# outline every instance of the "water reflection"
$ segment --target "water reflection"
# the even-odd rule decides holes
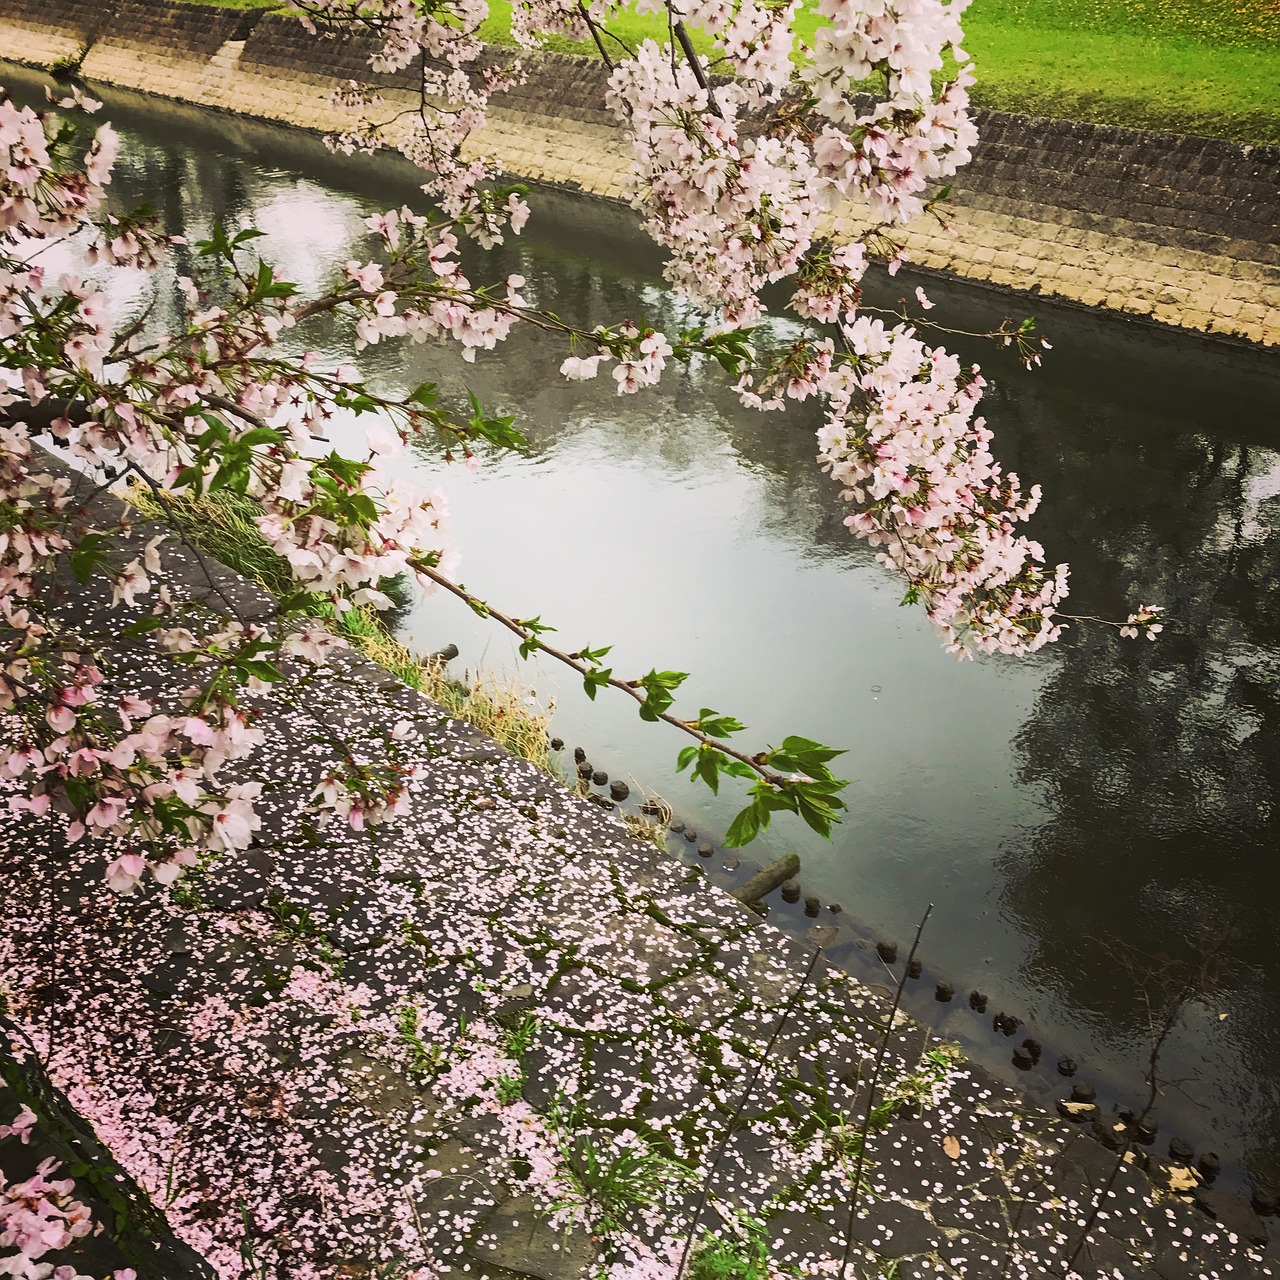
[[[813,408],[766,416],[742,410],[714,368],[677,369],[658,394],[618,399],[610,382],[568,385],[553,374],[564,350],[529,328],[472,366],[443,349],[374,348],[365,366],[388,384],[406,388],[430,376],[451,396],[470,385],[492,410],[517,413],[530,453],[445,477],[463,544],[466,583],[518,614],[541,613],[570,645],[612,643],[618,669],[690,669],[689,701],[750,716],[756,741],[799,730],[847,747],[853,813],[829,847],[788,828],[766,842],[763,857],[799,847],[808,884],[864,919],[902,933],[935,900],[927,951],[931,964],[1023,1014],[1051,1046],[1086,1061],[1093,1077],[1131,1097],[1138,1091],[1147,1035],[1147,1001],[1117,961],[1117,938],[1144,955],[1187,958],[1195,925],[1224,934],[1235,970],[1191,1012],[1167,1051],[1166,1073],[1182,1082],[1160,1104],[1170,1126],[1264,1167],[1280,1139],[1280,945],[1270,896],[1280,724],[1277,642],[1280,539],[1280,375],[1274,360],[1060,310],[1044,317],[1056,347],[1044,370],[1029,376],[1006,353],[960,341],[992,378],[986,406],[1003,460],[1046,491],[1034,528],[1050,559],[1073,562],[1073,610],[1110,616],[1147,600],[1167,606],[1171,626],[1158,643],[1122,642],[1097,629],[1075,628],[1059,646],[1026,662],[953,663],[842,525],[836,493],[813,464]],[[416,197],[401,168],[334,163],[309,140],[190,113],[175,127],[127,96],[108,100],[113,119],[128,127],[118,198],[157,198],[170,228],[197,239],[218,219],[257,221],[281,270],[311,289],[360,247],[367,212]],[[680,319],[656,281],[658,258],[621,212],[550,198],[528,236],[501,249],[478,279],[524,274],[529,296],[585,326],[620,319],[636,306],[664,327]],[[534,670],[538,691],[559,698],[559,730],[610,769],[658,787],[704,832],[723,830],[734,802],[695,793],[671,775],[675,746],[618,706],[588,704],[556,672]],[[458,642],[468,665],[513,666],[512,647],[453,601],[431,600],[408,624],[423,650]],[[1016,304],[979,290],[926,282],[942,313],[967,330],[990,326]],[[350,335],[330,318],[292,339],[320,349]],[[879,285],[884,304],[915,288],[901,279]]]
[[[1061,660],[1017,738],[1020,782],[1041,788],[1046,817],[1001,855],[1005,899],[1033,940],[1026,975],[1113,1039],[1145,1036],[1145,1007],[1127,982],[1116,982],[1115,939],[1140,945],[1156,978],[1164,962],[1191,964],[1200,948],[1199,934],[1225,942],[1236,971],[1208,997],[1166,1056],[1170,1077],[1213,1075],[1213,1091],[1189,1084],[1186,1093],[1208,1111],[1214,1095],[1237,1106],[1230,1128],[1245,1137],[1247,1116],[1270,1115],[1270,1137],[1253,1132],[1254,1162],[1274,1174],[1277,1092],[1274,1052],[1280,1005],[1273,990],[1280,967],[1280,943],[1268,892],[1277,842],[1276,789],[1280,779],[1280,654],[1276,650],[1278,602],[1271,585],[1280,566],[1280,503],[1274,500],[1280,455],[1250,431],[1249,405],[1221,405],[1205,423],[1151,416],[1140,435],[1107,413],[1081,427],[1079,446],[1062,452],[1062,479],[1074,484],[1087,533],[1072,553],[1076,574],[1095,594],[1109,582],[1135,582],[1143,598],[1164,601],[1172,618],[1170,633],[1157,644],[1116,645],[1096,634],[1080,634],[1061,647]]]

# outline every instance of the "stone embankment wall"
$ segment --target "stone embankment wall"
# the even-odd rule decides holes
[[[1280,344],[1280,148],[985,112],[978,113],[983,142],[957,183],[947,228],[922,220],[906,236],[911,261],[923,267],[1002,286],[1265,344]],[[348,127],[352,118],[329,105],[334,86],[351,79],[368,80],[369,42],[361,38],[319,41],[288,14],[149,0],[119,0],[113,9],[82,0],[0,0],[0,56],[39,66],[82,55],[85,78],[265,119],[326,131]],[[628,161],[625,139],[602,103],[606,71],[598,62],[545,54],[532,62],[528,83],[510,100],[497,100],[490,125],[474,144],[514,175],[621,200]],[[388,115],[408,102],[408,77],[381,77]]]

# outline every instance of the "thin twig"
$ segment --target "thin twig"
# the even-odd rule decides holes
[[[750,1099],[766,1064],[801,995],[807,986],[822,953],[822,946],[815,948],[803,978],[790,997],[768,1043],[756,1062],[754,1069],[732,1114],[726,1123],[711,1164],[704,1178],[698,1202],[687,1224],[686,1237],[675,1279],[680,1280],[688,1260],[697,1228],[705,1209],[712,1182],[742,1113]]]
[[[1144,1109],[1126,1128],[1125,1137],[1106,1181],[1095,1195],[1074,1247],[1062,1261],[1062,1274],[1065,1278],[1072,1273],[1076,1261],[1088,1242],[1088,1238],[1103,1209],[1121,1170],[1125,1165],[1136,1139],[1155,1107],[1160,1093],[1159,1059],[1167,1040],[1180,1021],[1184,1010],[1209,981],[1211,962],[1218,959],[1216,952],[1203,955],[1200,968],[1186,977],[1177,993],[1165,1006],[1163,1021],[1151,1042],[1146,1075],[1148,1090]],[[1154,1032],[1152,1013],[1148,999],[1149,1025]]]
[[[227,611],[242,627],[248,625],[248,621],[231,601],[218,583],[205,556],[194,540],[190,538],[173,511],[168,493],[132,461],[126,470],[137,475],[147,487],[168,518],[167,527],[176,532],[183,544],[195,557],[210,589],[221,600]]]
[[[707,77],[682,19],[676,19],[672,29],[699,86],[706,93],[711,113],[723,119],[723,113]]]
[[[466,603],[481,616],[493,619],[524,640],[535,642],[537,651],[542,652],[573,669],[585,677],[596,670],[574,654],[564,652],[538,638],[517,620],[493,608],[457,583],[425,564],[416,564],[415,569]],[[765,781],[774,787],[785,788],[791,780],[769,769],[756,757],[740,751],[700,730],[694,722],[684,720],[665,712],[657,712],[655,718],[673,726],[699,741],[747,765]],[[612,677],[600,681],[626,694],[642,705],[647,701],[646,695],[638,691],[641,682],[628,682]]]
[[[893,1002],[879,1045],[871,1076],[868,1082],[866,1103],[859,1132],[858,1153],[853,1176],[849,1211],[845,1235],[845,1245],[838,1280],[844,1280],[852,1253],[854,1225],[866,1156],[867,1143],[875,1102],[875,1096],[896,1017],[900,1007],[905,985],[925,927],[933,909],[931,902],[921,918],[902,975],[897,984]]]
[[[602,59],[611,72],[615,69],[615,65],[609,56],[600,37],[596,24],[590,16],[589,12],[582,0],[578,0],[578,11],[586,23]]]

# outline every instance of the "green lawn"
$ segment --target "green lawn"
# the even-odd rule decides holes
[[[1224,136],[1246,141],[1280,143],[1280,0],[975,0],[966,18],[967,46],[977,65],[976,100],[984,105],[1028,113]]]
[[[1244,141],[1280,144],[1280,0],[1036,0],[975,0],[965,18],[967,50],[976,62],[978,79],[973,96],[979,104],[1011,111],[1229,137]],[[631,13],[611,24],[615,33],[632,45],[646,37],[665,38],[665,24],[655,17],[641,18]],[[499,44],[509,41],[510,0],[490,0],[491,16],[482,33]],[[552,38],[549,47],[596,56],[595,47]],[[798,22],[800,36],[811,39],[819,21],[811,11]],[[695,31],[695,44],[708,47]]]
[[[1280,144],[1280,0],[974,0],[965,18],[967,50],[976,62],[978,80],[973,97],[980,105],[1032,114],[1221,136],[1248,142]],[[665,21],[626,13],[611,24],[611,31],[632,46],[647,37],[666,38]],[[491,16],[481,33],[495,43],[509,43],[511,0],[490,0]],[[595,47],[552,37],[547,47],[596,57]],[[810,10],[802,15],[797,27],[803,38],[811,38],[819,22]],[[272,0],[209,0],[238,6],[271,5]],[[706,51],[707,42],[695,30],[694,43]]]

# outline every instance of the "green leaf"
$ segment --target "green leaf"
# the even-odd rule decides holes
[[[104,563],[104,556],[100,548],[105,539],[105,535],[89,533],[83,536],[79,544],[69,555],[69,562],[72,573],[82,585],[88,582],[94,571]]]
[[[355,385],[342,390],[334,390],[333,395],[333,402],[340,407],[347,408],[358,414],[364,413],[377,412],[381,410],[381,404]]]
[[[719,765],[724,756],[713,748],[704,746],[699,750],[697,762],[694,772],[694,776],[703,780],[714,794],[718,794],[719,780]]]
[[[211,256],[217,258],[231,258],[231,245],[227,238],[223,222],[220,218],[214,220],[213,226],[210,238],[206,240],[197,240],[194,247],[197,253],[202,256]]]
[[[346,458],[336,452],[332,452],[319,461],[313,470],[320,475],[326,473],[348,487],[354,487],[370,469],[370,464]]]
[[[607,686],[612,674],[612,668],[598,668],[589,670],[583,673],[584,690],[590,700],[594,700],[598,689]]]
[[[244,678],[253,677],[268,683],[275,683],[283,679],[283,673],[272,663],[257,659],[240,659],[236,664],[237,670],[244,673]]]
[[[197,495],[202,494],[204,481],[202,469],[193,465],[182,468],[174,479],[174,487],[181,488],[194,487]]]
[[[329,602],[315,592],[303,590],[296,590],[284,596],[280,597],[277,603],[277,612],[282,615],[298,612],[314,615],[322,602]]]
[[[255,427],[240,435],[237,442],[241,445],[250,447],[262,444],[278,444],[283,443],[285,437],[281,431],[272,428],[262,427]]]
[[[742,329],[715,335],[708,340],[707,347],[713,357],[727,373],[737,376],[752,358],[751,337],[754,330]]]
[[[799,814],[809,827],[826,838],[830,838],[831,825],[839,819],[836,807],[816,797],[801,792],[796,798]]]
[[[257,276],[247,298],[250,303],[256,303],[268,298],[290,297],[297,293],[297,285],[276,279],[272,267],[264,261],[259,260]]]
[[[240,455],[232,455],[222,464],[211,480],[208,487],[210,493],[225,488],[238,493],[244,493],[248,486],[250,471],[248,460]]]
[[[516,619],[517,624],[530,634],[523,640],[520,646],[519,651],[522,658],[527,659],[542,646],[537,637],[542,634],[555,631],[554,627],[542,623],[540,616],[530,619]]]
[[[152,616],[140,619],[122,628],[122,634],[128,638],[137,638],[149,632],[165,626],[169,624],[170,618]]]
[[[791,736],[785,739],[781,745],[768,753],[767,762],[773,768],[781,772],[792,772],[802,774],[817,780],[829,780],[831,776],[825,762],[845,753],[803,737]]]
[[[653,670],[639,679],[638,684],[646,690],[646,697],[639,709],[641,718],[651,722],[656,721],[674,702],[672,691],[688,678],[688,673],[669,671],[660,672]]]
[[[728,848],[740,848],[755,839],[763,826],[768,826],[767,813],[762,815],[754,802],[737,814],[728,828],[723,843]]]
[[[83,813],[93,806],[97,801],[98,797],[93,786],[88,780],[72,775],[63,779],[62,784],[64,791],[74,810]]]
[[[344,505],[344,510],[352,523],[371,524],[377,520],[379,511],[375,500],[367,494],[357,493],[349,496]]]
[[[724,738],[742,730],[745,726],[733,716],[722,715],[708,708],[702,708],[694,725],[709,737]]]
[[[672,690],[678,688],[688,677],[688,673],[671,671],[658,672],[652,669],[640,682],[647,687],[658,687]]]
[[[473,438],[480,438],[500,448],[515,449],[526,449],[529,443],[521,434],[513,429],[514,416],[485,417],[481,403],[475,393],[468,389],[467,394],[472,412],[469,422],[470,434]]]
[[[762,825],[768,826],[768,816],[774,812],[796,812],[797,804],[793,791],[780,790],[765,781],[752,788],[756,796],[756,805],[762,817]]]
[[[678,753],[677,760],[677,772],[683,772],[698,754],[699,750],[698,746],[687,746]]]
[[[198,438],[197,443],[203,449],[207,449],[215,444],[227,442],[230,438],[230,431],[226,423],[218,416],[210,412],[203,412],[199,415],[207,425],[207,429]]]

